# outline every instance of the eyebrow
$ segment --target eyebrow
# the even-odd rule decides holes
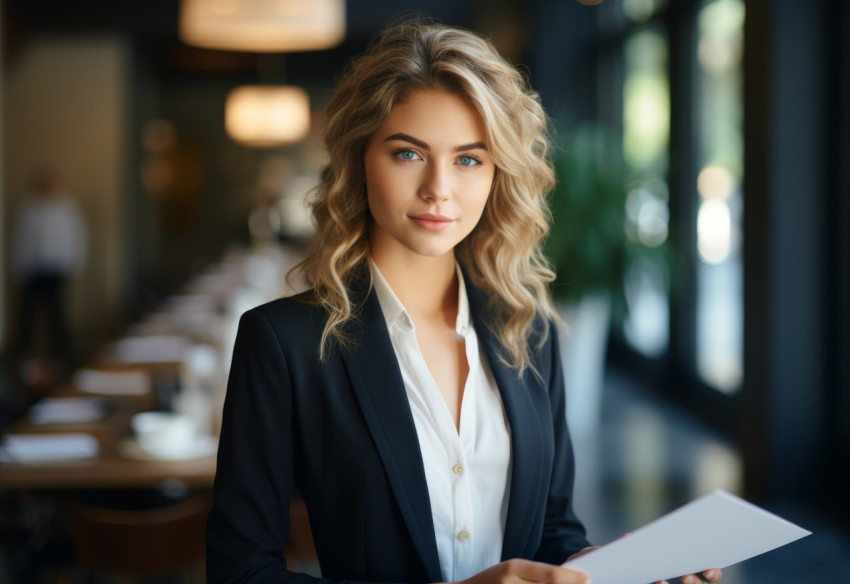
[[[430,146],[426,143],[405,133],[396,133],[385,138],[384,142],[399,140],[408,142],[427,151],[430,151]],[[482,142],[476,142],[458,146],[453,149],[453,152],[459,152],[478,149],[487,150],[486,145]]]

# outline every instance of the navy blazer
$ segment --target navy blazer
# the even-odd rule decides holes
[[[289,506],[294,484],[300,490],[307,508],[323,580],[418,584],[442,581],[425,473],[412,414],[382,311],[375,293],[364,286],[359,319],[347,329],[355,344],[349,350],[336,348],[321,362],[317,351],[326,319],[323,310],[298,297],[274,301],[246,312],[240,321],[228,383],[218,457],[214,504],[207,524],[207,577],[209,582],[269,582],[315,584],[317,578],[288,571],[282,553],[289,531]],[[472,320],[500,391],[511,432],[512,471],[502,556],[558,563],[588,545],[583,527],[572,511],[574,461],[565,419],[564,389],[555,327],[534,357],[540,378],[527,371],[521,378],[498,358],[502,345],[483,322],[486,296],[466,278]]]

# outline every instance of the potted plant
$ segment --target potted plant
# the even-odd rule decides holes
[[[586,124],[562,135],[556,144],[553,160],[557,182],[551,196],[553,225],[545,250],[558,276],[552,286],[552,294],[565,323],[561,331],[562,353],[567,392],[567,415],[573,433],[578,437],[594,433],[599,419],[605,355],[612,314],[621,317],[627,315],[626,280],[630,266],[638,259],[660,262],[666,268],[666,217],[663,223],[664,235],[648,242],[641,238],[634,220],[627,211],[630,189],[623,166],[620,144],[613,133],[596,124]]]

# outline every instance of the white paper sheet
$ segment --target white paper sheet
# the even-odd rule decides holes
[[[584,556],[562,565],[588,574],[594,584],[643,584],[703,571],[712,567],[723,568],[797,540],[812,533],[722,490],[717,490],[691,502],[668,514]]]

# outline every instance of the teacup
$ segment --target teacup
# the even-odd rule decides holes
[[[134,415],[131,421],[132,428],[135,432],[139,446],[152,457],[167,458],[183,452],[192,447],[196,436],[196,428],[194,420],[187,415],[168,412],[150,411]]]

